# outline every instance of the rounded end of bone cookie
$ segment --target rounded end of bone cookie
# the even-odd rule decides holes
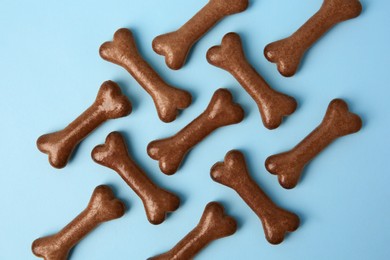
[[[214,181],[232,188],[236,185],[236,180],[243,180],[247,176],[247,172],[245,159],[243,154],[237,150],[231,150],[226,154],[223,162],[218,162],[211,167],[210,173],[211,177]]]
[[[297,68],[290,68],[287,66],[282,62],[277,65],[277,69],[282,76],[287,77],[287,78],[292,77],[296,74]]]
[[[122,93],[121,89],[117,83],[113,81],[109,80],[102,84],[97,97],[99,104],[106,114],[107,119],[113,119],[123,117],[131,114],[132,110],[132,105],[129,99],[124,95]]]
[[[267,129],[272,130],[278,128],[283,122],[284,118],[294,113],[298,105],[295,99],[285,94],[276,91],[271,103],[266,101],[264,105],[268,107],[265,109],[260,106],[259,107],[260,112],[264,125]]]
[[[362,13],[363,9],[363,7],[360,1],[358,0],[350,0],[351,4],[350,5],[349,11],[351,20],[352,19],[358,17]]]
[[[295,75],[298,69],[301,60],[300,56],[300,52],[290,53],[290,49],[286,54],[284,40],[280,40],[269,44],[264,48],[264,55],[267,60],[272,63],[276,64],[278,72],[285,77],[291,77]]]
[[[160,55],[165,57],[165,62],[168,67],[173,70],[177,70],[181,69],[184,65],[186,61],[190,46],[184,44],[187,42],[183,39],[177,38],[176,33],[172,31],[172,33],[163,34],[158,36],[153,39],[152,43],[152,47],[155,52]]]
[[[112,43],[110,42],[104,42],[99,48],[99,54],[101,58],[107,61],[111,61],[111,52],[110,48]]]
[[[39,257],[44,257],[44,254],[45,250],[41,244],[41,243],[44,238],[39,238],[35,240],[34,240],[31,246],[32,253],[36,256]]]
[[[249,0],[211,0],[210,3],[216,5],[220,11],[224,13],[226,15],[230,15],[242,12],[246,10],[248,8],[249,4]]]
[[[293,232],[297,230],[300,224],[300,220],[297,215],[288,211],[282,209],[278,209],[280,210],[278,214],[276,214],[271,222],[268,222],[265,228],[265,233],[267,241],[272,244],[275,245],[281,244],[285,239],[286,235],[290,232]]]
[[[221,45],[214,46],[209,49],[206,55],[207,61],[211,64],[222,69],[229,71],[233,69],[241,60],[245,59],[245,55],[242,48],[242,43],[239,34],[233,32],[225,34],[221,41]]]
[[[278,177],[278,181],[281,186],[285,189],[289,190],[294,188],[297,186],[299,179],[299,175],[298,177],[296,176],[283,174],[279,174]]]
[[[217,162],[211,167],[210,172],[210,176],[212,180],[216,182],[221,183],[221,180],[223,176],[223,171],[224,163],[222,162]]]
[[[126,59],[134,55],[138,52],[134,39],[132,32],[126,28],[122,28],[117,30],[114,34],[112,41],[108,41],[102,44],[99,49],[99,53],[101,57],[105,60],[113,63],[118,65],[126,67]]]
[[[34,255],[38,257],[43,258],[46,260],[56,259],[60,260],[64,260],[68,259],[69,249],[67,248],[62,247],[62,246],[55,243],[56,241],[53,240],[54,236],[47,236],[49,237],[44,237],[36,239],[32,244],[31,249]]]
[[[206,58],[209,64],[214,65],[212,66],[222,67],[222,63],[220,58],[219,51],[221,47],[219,46],[213,46],[208,50],[206,54]]]
[[[331,130],[336,132],[337,136],[342,136],[355,133],[361,130],[363,124],[362,120],[358,115],[351,112],[349,110],[348,104],[344,100],[340,99],[335,99],[330,102],[326,114],[323,120],[323,123],[332,124]]]
[[[280,178],[279,177],[279,182],[280,186],[287,190],[291,190],[295,188],[297,185],[297,183],[293,183],[285,181]]]
[[[155,202],[151,201],[145,205],[145,209],[147,210],[147,217],[149,222],[154,225],[158,225],[164,222],[169,214],[175,211],[179,208],[180,204],[180,198],[177,196],[167,191],[165,191],[163,196],[159,198],[161,200],[157,203],[153,203]]]
[[[114,168],[117,164],[118,158],[127,158],[128,154],[126,143],[123,136],[118,132],[114,131],[109,134],[106,138],[105,143],[95,146],[91,153],[91,156],[94,162],[103,165],[107,167]]]
[[[302,168],[298,164],[290,165],[290,159],[286,158],[286,154],[277,154],[279,155],[274,155],[267,158],[265,162],[265,167],[269,173],[273,174],[278,176],[278,181],[281,186],[286,189],[291,189],[295,187],[298,183],[301,174]]]
[[[161,140],[156,140],[149,143],[147,147],[147,154],[153,159],[159,161],[159,167],[162,172],[167,175],[171,175],[175,174],[178,169],[179,168],[184,155],[178,150],[171,150],[167,148],[171,146],[170,145],[169,139],[159,139]]]
[[[160,159],[159,163],[159,167],[162,172],[167,175],[172,175],[176,173],[178,169],[179,166],[175,164],[175,165],[165,160]]]
[[[233,99],[233,95],[231,93],[228,89],[221,88],[216,90],[213,95],[208,107],[207,108],[209,118],[210,118],[216,121],[220,121],[221,125],[227,125],[240,123],[244,118],[245,114],[243,109],[238,103],[234,103]]]
[[[61,169],[65,167],[66,166],[69,159],[70,154],[72,149],[69,147],[61,147],[61,143],[57,140],[56,139],[57,133],[50,133],[52,134],[47,134],[40,136],[37,140],[36,144],[39,151],[48,155],[48,160],[51,166],[57,169]]]
[[[173,53],[168,53],[164,55],[165,57],[165,62],[168,68],[169,68],[176,71],[181,69],[184,65],[186,60],[186,55],[178,55],[179,54],[174,55]],[[175,56],[179,56],[183,57],[184,56],[184,58],[178,58]]]
[[[236,232],[237,228],[237,224],[236,220],[232,217],[226,214],[224,207],[219,203],[214,201],[207,204],[205,208],[204,212],[202,216],[201,223],[204,222],[204,227],[208,227],[213,230],[212,234],[217,238],[226,237],[232,235]]]
[[[112,190],[109,186],[105,185],[100,185],[95,188],[88,207],[92,210],[90,212],[94,213],[101,221],[105,222],[122,217],[125,214],[126,208],[125,204],[120,200],[116,198]]]
[[[361,14],[362,10],[362,5],[360,1],[358,0],[329,0],[324,2],[323,8],[327,8],[328,9],[330,13],[333,9],[333,17],[335,20],[340,22],[355,18],[359,16]]]
[[[190,106],[192,102],[192,96],[189,92],[173,87],[171,87],[169,91],[170,92],[162,93],[163,95],[157,97],[156,100],[157,100],[156,105],[159,118],[165,123],[169,123],[174,121],[180,113],[182,109],[183,110]]]

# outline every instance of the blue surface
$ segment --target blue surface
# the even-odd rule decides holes
[[[213,199],[222,202],[229,213],[239,220],[239,229],[235,235],[215,242],[199,254],[198,259],[390,259],[389,166],[389,115],[390,109],[389,50],[390,2],[385,0],[362,0],[364,10],[361,16],[339,25],[331,31],[310,50],[296,76],[292,78],[284,78],[278,74],[275,65],[266,61],[262,51],[266,44],[289,35],[318,10],[322,1],[295,0],[253,1],[246,12],[232,16],[220,23],[195,46],[185,67],[179,71],[172,71],[165,66],[164,59],[152,52],[151,43],[155,36],[176,29],[208,1],[156,0],[76,1],[26,1],[2,0],[0,4],[0,72],[1,76],[0,115],[1,119],[0,180],[0,259],[35,259],[30,249],[32,241],[38,237],[55,233],[84,209],[95,186],[102,184],[112,185],[119,197],[126,201],[129,209],[124,217],[101,226],[82,241],[72,253],[71,259],[143,259],[168,250],[196,225],[206,204]],[[346,98],[353,112],[362,116],[365,125],[360,132],[340,139],[318,156],[308,167],[298,188],[288,191],[280,187],[275,177],[265,172],[264,161],[269,155],[289,149],[304,137],[321,121],[330,100],[337,97]],[[269,131],[263,127],[254,102],[228,73],[208,64],[204,56],[209,47],[220,43],[222,36],[229,31],[239,32],[243,39],[246,53],[254,67],[277,89],[296,97],[299,102],[299,109],[275,131]],[[209,176],[210,167],[233,148],[245,151],[253,177],[278,204],[300,215],[303,224],[279,246],[272,246],[265,240],[260,221],[233,191],[212,181]],[[168,82],[192,92],[194,103],[174,123],[166,124],[159,120],[150,96],[122,69],[101,59],[98,54],[99,44],[111,39],[114,31],[122,27],[132,28],[141,52]],[[221,86],[232,90],[236,101],[242,104],[246,112],[246,119],[240,124],[223,128],[207,138],[191,152],[176,175],[168,177],[160,172],[157,163],[146,155],[146,146],[153,139],[171,136],[204,110],[213,92]],[[45,155],[37,150],[35,143],[40,134],[62,129],[92,103],[101,83],[108,79],[116,80],[135,105],[131,116],[107,123],[94,132],[80,145],[68,166],[62,170],[51,168]],[[107,134],[115,130],[122,131],[127,138],[132,155],[157,183],[181,195],[183,205],[160,226],[148,224],[141,201],[114,172],[93,162],[89,155],[94,146],[103,142]]]

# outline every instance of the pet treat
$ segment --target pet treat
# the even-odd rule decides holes
[[[318,12],[308,20],[305,24],[289,37],[272,43],[266,46],[264,50],[264,55],[269,61],[277,64],[278,71],[284,76],[288,77],[293,76],[296,72],[303,56],[308,49],[329,30],[338,23],[354,18],[360,15],[362,8],[361,3],[357,0],[324,0],[322,6]]]
[[[125,207],[123,203],[115,197],[111,189],[108,186],[102,185],[95,188],[87,208],[82,212],[70,223],[55,235],[40,238],[34,241],[32,245],[32,251],[37,257],[41,257],[47,260],[66,260],[71,249],[84,237],[99,225],[104,222],[119,218],[123,216],[125,212]]]
[[[214,94],[208,106],[204,112],[176,134],[169,138],[154,141],[150,143],[147,148],[148,155],[153,159],[159,161],[159,166],[162,172],[166,174],[171,175],[175,173],[179,167],[185,155],[198,143],[215,130],[220,127],[241,122],[244,117],[244,112],[240,105],[233,103],[232,96],[230,92],[226,89],[218,89]]]
[[[298,216],[279,207],[270,199],[251,177],[247,168],[244,156],[241,152],[233,150],[226,154],[224,162],[219,162],[214,165],[211,170],[211,178],[215,181],[231,188],[237,192],[240,196],[261,220],[265,234],[266,239],[272,244],[278,244],[282,242],[287,232],[294,232],[299,226],[300,221]]]
[[[150,180],[146,174],[135,162],[130,156],[128,152],[124,138],[119,132],[112,132],[107,137],[105,143],[94,148],[92,152],[92,157],[94,161],[100,164],[112,169],[118,173],[122,178],[136,193],[142,200],[149,222],[153,224],[159,224],[164,221],[168,212],[174,211],[179,207],[180,199],[175,195],[159,187]]]
[[[243,49],[240,37],[237,33],[228,33],[223,37],[221,45],[210,48],[207,54],[207,59],[209,63],[230,72],[255,101],[258,107],[264,126],[269,129],[275,129],[281,124],[283,117],[292,114],[295,110],[297,106],[295,99],[272,89],[267,83],[255,70],[249,63],[246,58]]]
[[[191,103],[191,95],[187,92],[168,85],[143,58],[138,51],[132,32],[127,29],[123,28],[116,31],[112,42],[106,42],[101,46],[99,51],[102,58],[108,61],[118,65],[126,69],[147,92],[152,98],[156,107],[159,118],[164,122],[171,122],[177,117],[178,111],[187,108]]]
[[[131,113],[132,107],[130,102],[127,97],[123,95],[119,86],[114,81],[106,81],[101,86],[96,99],[94,103],[84,112],[64,129],[60,131],[44,135],[38,138],[37,143],[38,149],[42,152],[48,154],[50,164],[56,168],[61,168],[65,167],[73,151],[78,144],[95,129],[105,121],[126,116]]]
[[[174,247],[169,251],[165,253],[148,259],[149,260],[184,260],[193,259],[197,253],[198,253],[205,247],[213,241],[234,234],[237,228],[236,221],[232,217],[225,215],[223,206],[216,202],[210,202],[206,207],[200,221],[196,227],[188,234]]]
[[[330,102],[324,118],[320,125],[315,129],[304,139],[290,151],[268,157],[265,163],[266,168],[269,172],[278,176],[278,180],[282,187],[289,189],[294,188],[297,184],[304,168],[311,160],[337,138],[357,132],[362,128],[362,121],[358,115],[349,112],[347,103],[340,99],[335,99]]]
[[[241,12],[247,9],[248,5],[248,0],[210,0],[207,5],[202,8],[199,12],[180,28],[176,31],[158,36],[153,41],[152,45],[155,52],[161,55],[165,56],[165,60],[168,67],[175,70],[180,69],[184,64],[188,54],[193,45],[219,21],[226,17],[226,16]]]

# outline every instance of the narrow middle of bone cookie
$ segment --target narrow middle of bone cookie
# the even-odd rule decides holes
[[[165,60],[168,67],[176,70],[181,68],[184,64],[188,54],[192,46],[209,30],[220,20],[229,15],[244,11],[248,5],[248,0],[210,0],[208,4],[206,5],[194,16],[179,29],[176,31],[158,36],[153,41],[153,48],[157,54],[165,56]]]
[[[218,89],[214,94],[206,110],[189,124],[175,135],[169,138],[154,141],[149,144],[147,148],[147,151],[150,157],[156,160],[159,160],[159,165],[162,172],[169,175],[174,174],[177,170],[187,152],[194,146],[215,130],[220,127],[241,122],[244,116],[244,113],[241,107],[233,102],[231,93],[225,89]]]
[[[125,206],[120,200],[116,199],[111,189],[108,186],[102,185],[95,188],[87,208],[70,223],[59,232],[56,234],[51,236],[40,238],[34,241],[32,245],[32,251],[36,256],[44,258],[46,260],[67,260],[70,250],[84,237],[100,224],[104,222],[119,218],[124,215],[125,210]]]
[[[149,260],[185,260],[192,259],[205,247],[213,241],[234,234],[237,228],[236,221],[232,217],[225,215],[223,206],[216,202],[210,202],[206,207],[198,225],[189,233],[175,246],[169,251],[165,253],[148,259]]]
[[[116,31],[112,42],[106,42],[102,44],[99,51],[102,58],[106,60],[121,66],[127,70],[148,93],[149,93],[153,100],[157,110],[159,118],[164,122],[171,122],[177,117],[178,111],[187,108],[191,103],[191,96],[188,92],[176,88],[167,84],[145,60],[141,56],[138,51],[132,32],[127,29],[123,28]]]
[[[144,205],[148,220],[153,224],[159,224],[164,221],[168,212],[174,211],[179,207],[180,199],[175,195],[159,187],[149,179],[145,172],[140,168],[130,156],[128,152],[124,138],[119,132],[112,132],[107,136],[105,144],[95,147],[91,154],[95,162],[115,170],[122,178],[136,193],[141,199]]]
[[[282,122],[283,117],[290,115],[295,111],[297,104],[294,98],[274,90],[266,82],[247,61],[243,50],[241,40],[239,35],[235,33],[228,33],[223,37],[221,45],[210,48],[207,54],[207,59],[210,64],[221,68],[231,73],[254,100],[258,107],[264,126],[270,129],[276,129]]]
[[[269,61],[277,64],[278,71],[284,76],[289,77],[295,74],[302,58],[307,50],[330,29],[337,24],[346,20],[354,18],[360,15],[362,8],[361,3],[357,0],[324,0],[322,6],[318,12],[308,20],[305,24],[289,37],[272,43],[267,45],[264,50],[264,55]]]
[[[114,81],[106,81],[101,86],[95,101],[90,107],[63,130],[41,136],[37,141],[37,147],[42,152],[48,154],[50,164],[56,168],[61,168],[65,167],[75,147],[87,136],[100,125],[107,120],[126,116],[131,113],[132,107],[130,102],[127,97],[123,95],[119,86]]]
[[[211,176],[213,180],[229,187],[236,191],[240,196],[261,220],[264,230],[266,238],[271,244],[278,244],[283,241],[286,233],[295,231],[299,226],[299,220],[298,216],[279,207],[269,198],[250,176],[247,168],[244,156],[241,152],[232,150],[226,154],[224,162],[216,163],[211,170]]]
[[[293,188],[297,185],[305,165],[308,163],[317,155],[331,143],[338,138],[350,134],[357,132],[361,129],[362,122],[359,116],[350,112],[349,112],[347,103],[340,99],[335,99],[330,102],[324,118],[320,125],[315,129],[295,147],[290,151],[268,157],[265,163],[266,168],[270,173],[278,175],[279,182],[284,188],[289,189]]]

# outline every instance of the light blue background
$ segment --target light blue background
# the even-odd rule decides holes
[[[390,82],[389,78],[390,2],[385,0],[362,0],[364,11],[360,17],[341,24],[332,30],[310,50],[296,76],[292,78],[284,78],[278,74],[275,65],[266,61],[263,55],[264,46],[293,32],[320,7],[322,0],[252,0],[248,11],[230,17],[219,24],[196,45],[185,67],[179,71],[172,71],[165,66],[164,59],[152,52],[151,43],[155,36],[178,28],[208,1],[156,0],[76,1],[28,1],[0,0],[0,116],[1,120],[0,177],[0,259],[35,259],[30,249],[32,241],[38,237],[55,233],[84,209],[95,186],[102,184],[111,184],[119,197],[126,201],[129,209],[123,218],[101,225],[74,249],[71,259],[145,259],[169,249],[196,225],[206,204],[213,199],[222,202],[229,213],[239,221],[239,229],[235,235],[215,242],[199,254],[199,259],[390,259],[389,144]],[[295,190],[281,189],[275,177],[265,172],[264,161],[268,156],[291,148],[320,123],[330,100],[337,97],[346,98],[352,111],[361,115],[365,125],[359,133],[340,139],[328,148],[309,165],[301,182]],[[222,36],[229,31],[238,32],[242,37],[248,59],[274,88],[296,97],[299,103],[299,109],[275,131],[263,128],[255,103],[228,73],[208,64],[204,56],[209,47],[220,43]],[[174,134],[205,109],[213,92],[220,87],[229,88],[246,112],[246,119],[240,124],[220,129],[193,149],[176,175],[168,177],[159,171],[157,163],[146,155],[146,146],[150,141]],[[226,152],[232,148],[244,150],[253,177],[278,204],[300,215],[303,224],[279,246],[272,246],[265,239],[260,220],[233,191],[212,181],[209,176],[209,169],[216,162],[222,160]],[[194,103],[174,123],[166,124],[159,120],[150,96],[122,69],[101,59],[98,54],[99,44],[111,39],[114,31],[122,27],[132,28],[140,51],[167,82],[192,92]],[[37,150],[35,141],[41,134],[62,129],[93,102],[100,84],[109,79],[117,81],[133,102],[134,110],[131,116],[106,123],[82,142],[68,166],[62,170],[53,169],[47,161],[47,156]],[[141,202],[116,173],[93,162],[89,155],[94,146],[103,142],[107,134],[115,130],[122,131],[127,138],[132,155],[156,182],[181,196],[183,205],[160,226],[148,224]]]

